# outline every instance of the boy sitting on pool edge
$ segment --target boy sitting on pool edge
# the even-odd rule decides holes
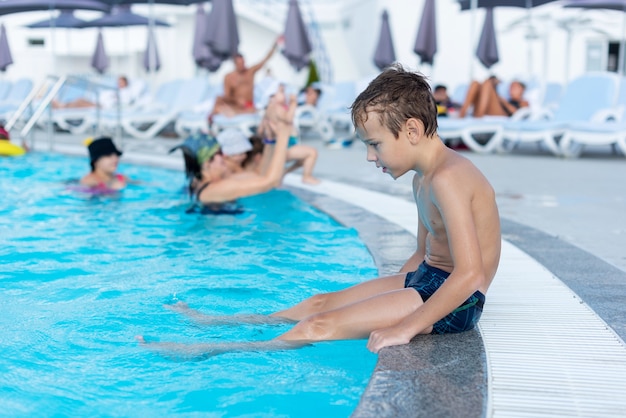
[[[413,193],[418,211],[417,249],[397,274],[366,281],[341,291],[316,295],[290,308],[268,315],[207,316],[181,303],[169,307],[204,324],[270,323],[280,321],[295,322],[295,326],[272,341],[183,344],[139,341],[157,352],[184,357],[199,358],[234,351],[252,351],[293,348],[320,341],[369,338],[367,346],[375,354],[385,347],[409,343],[418,334],[463,332],[474,328],[480,318],[487,291],[496,273],[501,251],[500,221],[493,188],[484,176],[469,160],[445,146],[437,134],[437,112],[428,81],[421,75],[393,65],[378,75],[352,104],[352,118],[360,138],[367,147],[367,159],[395,179],[414,170]]]

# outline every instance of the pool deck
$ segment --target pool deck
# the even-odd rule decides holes
[[[506,155],[482,155],[464,152],[487,176],[496,190],[502,220],[503,246],[500,268],[487,296],[487,302],[478,330],[451,336],[418,336],[411,344],[382,350],[375,371],[359,405],[354,412],[354,417],[446,416],[472,417],[531,416],[623,416],[626,406],[626,256],[626,159],[603,149],[593,150],[574,160],[559,159],[529,147]],[[356,228],[372,253],[381,274],[395,272],[414,249],[417,222],[408,175],[395,181],[365,161],[365,149],[359,142],[348,148],[330,150],[316,140],[306,140],[320,151],[316,173],[323,181],[319,186],[304,186],[296,173],[285,178],[285,186],[346,225]],[[146,141],[124,139],[124,161],[182,168],[180,155],[168,155],[166,151],[180,140],[158,138]],[[87,155],[81,139],[57,133],[53,149],[60,152]],[[45,134],[39,133],[35,141],[35,150],[50,149]]]

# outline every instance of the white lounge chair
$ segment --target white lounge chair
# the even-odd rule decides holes
[[[21,104],[30,94],[34,86],[33,81],[28,78],[22,78],[10,84],[8,92],[5,93],[5,97],[0,102],[0,118],[5,120],[10,118],[10,117],[18,108]]]
[[[163,84],[153,99],[148,102],[124,111],[121,120],[122,127],[127,134],[139,139],[146,139],[156,137],[169,123],[174,123],[180,112],[191,109],[205,99],[210,86],[205,76],[196,78],[176,80]]]
[[[546,112],[544,120],[532,120],[510,121],[503,123],[502,140],[502,150],[510,150],[521,143],[536,143],[544,146],[555,155],[561,155],[562,151],[558,143],[570,124],[580,121],[600,121],[608,119],[615,102],[618,80],[617,76],[612,73],[592,73],[582,76],[572,81],[567,85],[564,93],[554,113]]]
[[[578,157],[587,145],[596,146],[607,146],[616,147],[626,156],[626,78],[620,79],[620,86],[617,100],[614,109],[614,113],[607,116],[603,116],[604,122],[592,121],[575,121],[569,124],[559,144],[560,150],[563,156],[568,157]]]

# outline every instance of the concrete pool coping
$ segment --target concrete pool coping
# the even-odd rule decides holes
[[[626,391],[626,349],[623,342],[626,311],[618,298],[626,295],[626,274],[595,257],[558,239],[503,218],[504,249],[502,263],[502,283],[509,282],[514,286],[491,291],[479,330],[456,336],[421,336],[409,345],[383,350],[371,380],[361,402],[354,412],[354,416],[487,416],[514,415],[523,411],[525,415],[559,414],[576,415],[617,415],[626,408],[626,402],[618,399]],[[332,182],[331,178],[316,188],[302,186],[296,176],[289,176],[285,182],[291,190],[346,225],[355,227],[370,250],[381,273],[396,272],[413,247],[416,216],[414,206],[410,201],[375,191],[376,186],[365,189]],[[585,326],[586,335],[604,332],[597,345],[586,346],[579,352],[569,353],[568,346],[579,341],[582,335],[570,336],[560,341],[543,334],[546,344],[558,346],[556,352],[539,352],[561,368],[560,375],[543,363],[544,370],[536,369],[536,359],[529,360],[541,347],[529,347],[505,332],[509,326],[520,328],[520,318],[527,322],[528,328],[519,332],[528,336],[549,319],[546,315],[558,313],[558,309],[575,309],[582,308],[581,315],[575,317],[583,324],[593,323],[593,327]],[[501,317],[490,314],[490,306],[508,308],[497,313],[503,316],[525,296],[542,292],[543,281],[558,289],[557,295],[563,304],[556,306],[557,313],[541,311],[538,318]],[[160,154],[144,155],[126,152],[125,161],[175,168],[181,168],[180,158]],[[587,361],[585,351],[601,364],[610,362],[612,370],[578,376],[574,371]],[[85,149],[75,144],[57,144],[56,151],[84,155]],[[602,286],[595,289],[587,280],[591,272],[601,272]],[[533,368],[534,390],[528,389],[528,376],[520,376],[520,370]],[[559,358],[564,349],[576,361],[564,365]],[[496,343],[503,340],[520,349],[512,353]],[[515,283],[529,276],[539,280],[516,288]],[[549,322],[557,327],[571,327],[571,321],[557,316],[562,322]],[[489,335],[504,327],[504,334],[490,343]],[[538,306],[526,306],[531,314]],[[509,298],[511,289],[519,293]],[[578,306],[566,305],[573,300]],[[512,369],[510,362],[518,362]]]

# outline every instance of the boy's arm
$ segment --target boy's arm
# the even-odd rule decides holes
[[[435,204],[439,209],[447,232],[447,236],[454,265],[453,271],[440,288],[422,305],[397,325],[372,332],[368,342],[368,347],[372,352],[377,352],[384,347],[408,343],[413,337],[429,327],[450,313],[459,306],[476,291],[484,280],[484,272],[481,253],[476,229],[472,212],[472,195],[466,183],[462,183],[457,179],[451,179],[452,175],[445,174],[447,178],[433,180],[433,185]]]
[[[405,263],[399,272],[402,273],[406,273],[416,271],[420,264],[424,261],[425,255],[425,238],[427,234],[427,230],[419,218],[418,219],[418,226],[417,245],[417,249]]]
[[[399,272],[402,273],[406,273],[416,271],[419,265],[425,259],[426,238],[428,231],[419,217],[419,212],[418,215],[417,245],[416,251],[412,255],[405,263]],[[413,196],[417,197],[419,186],[419,177],[415,174],[413,181]]]

